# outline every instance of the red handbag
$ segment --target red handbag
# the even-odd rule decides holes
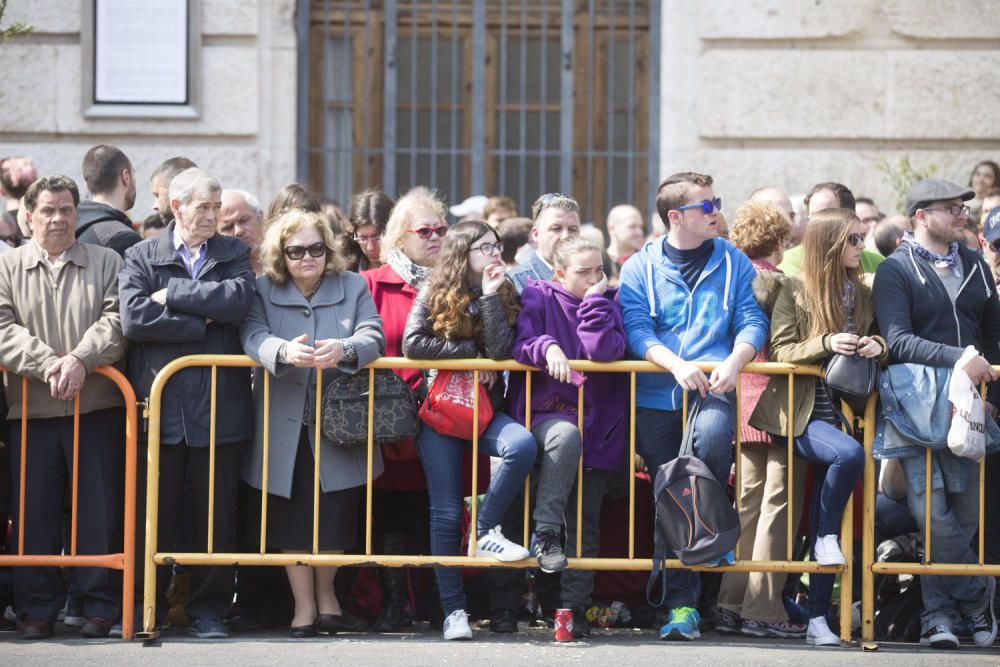
[[[418,417],[439,434],[470,440],[473,436],[473,418],[474,412],[473,391],[478,391],[478,429],[480,438],[485,431],[493,417],[493,410],[487,389],[482,383],[475,383],[473,371],[463,371],[441,370],[437,374],[427,397],[421,406]]]

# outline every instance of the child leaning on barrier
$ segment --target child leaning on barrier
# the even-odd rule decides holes
[[[591,241],[574,237],[562,242],[555,251],[552,282],[530,280],[522,294],[522,311],[519,317],[513,355],[516,360],[546,371],[532,376],[531,409],[531,428],[539,446],[540,469],[534,514],[535,532],[531,547],[543,572],[563,571],[568,565],[560,540],[565,515],[567,526],[567,552],[576,556],[576,504],[569,501],[583,446],[583,556],[598,556],[600,509],[605,492],[617,474],[623,476],[625,441],[628,430],[628,377],[622,373],[595,373],[584,375],[569,368],[569,358],[606,362],[624,359],[626,345],[622,314],[616,301],[617,289],[608,289],[599,247]],[[574,635],[589,636],[584,610],[589,607],[594,573],[574,570],[562,574],[562,601],[574,614]],[[524,423],[526,406],[525,376],[513,373],[508,397],[513,418]],[[583,386],[583,435],[578,429],[578,387]]]

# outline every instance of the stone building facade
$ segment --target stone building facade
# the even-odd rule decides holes
[[[875,164],[907,156],[918,169],[936,164],[939,175],[964,183],[977,160],[1000,158],[1000,8],[994,0],[719,0],[706,2],[666,0],[659,4],[659,43],[651,46],[659,61],[659,173],[690,169],[714,174],[728,214],[753,188],[767,184],[800,194],[817,180],[839,180],[890,209],[893,199],[889,183]],[[31,154],[41,173],[63,172],[80,179],[80,159],[87,148],[98,142],[116,143],[133,159],[142,186],[157,163],[172,155],[186,155],[218,176],[225,186],[243,187],[266,201],[281,185],[296,179],[298,158],[297,108],[298,34],[295,9],[311,6],[306,0],[197,0],[201,40],[198,84],[201,94],[197,117],[188,119],[93,118],[84,116],[82,39],[84,13],[78,0],[11,0],[4,21],[33,23],[35,34],[0,45],[0,155]],[[134,215],[140,217],[151,209],[149,187],[141,188]]]

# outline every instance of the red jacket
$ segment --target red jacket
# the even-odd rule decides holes
[[[403,280],[390,265],[385,264],[379,268],[365,271],[361,275],[366,281],[382,321],[385,338],[385,355],[391,357],[403,357],[401,347],[406,320],[418,291]],[[427,488],[422,467],[411,439],[383,448],[384,472],[374,483],[375,487],[396,490],[414,490]],[[489,457],[480,456],[478,490],[485,493],[489,481]],[[413,369],[394,370],[415,390],[422,381],[421,371]],[[468,464],[463,469],[464,488],[471,488],[471,478]]]

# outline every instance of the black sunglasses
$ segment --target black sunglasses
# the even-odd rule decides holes
[[[284,247],[284,253],[287,258],[293,260],[301,260],[307,252],[310,257],[317,258],[322,257],[327,253],[327,248],[323,242],[317,242],[308,246],[293,245]]]

